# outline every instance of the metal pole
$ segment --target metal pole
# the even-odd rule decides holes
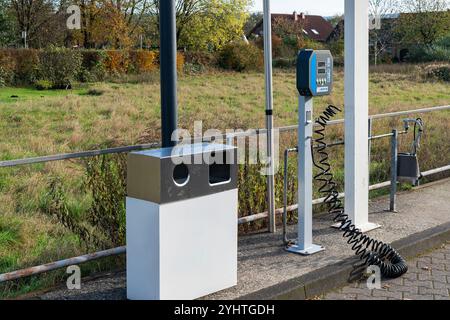
[[[373,118],[369,117],[368,122],[368,175],[369,185],[370,187],[371,165],[371,156],[372,138],[372,119]]]
[[[287,205],[288,180],[288,161],[289,153],[292,152],[296,152],[299,150],[296,148],[292,148],[290,149],[286,149],[284,153],[284,171],[283,198],[283,214],[282,218],[283,226],[283,243],[284,245],[288,245],[289,241],[287,237],[287,214],[288,210]]]
[[[298,222],[298,239],[296,244],[287,248],[289,252],[305,255],[310,255],[325,250],[322,246],[313,244],[312,233],[313,186],[312,184],[313,178],[312,147],[311,149],[314,123],[312,119],[313,111],[313,97],[300,96],[299,101],[299,118],[298,141]]]
[[[397,182],[397,176],[398,142],[398,132],[395,128],[392,132],[393,133],[391,143],[391,175],[390,198],[390,209],[388,209],[392,212],[397,212],[396,208],[396,204]]]
[[[269,232],[273,233],[276,232],[275,200],[274,187],[274,158],[273,160],[274,148],[273,121],[273,92],[272,69],[272,39],[271,16],[270,0],[264,0],[264,16],[263,20],[264,36],[264,52],[265,74],[266,120],[267,136],[267,155],[269,162],[269,171],[267,177],[267,194],[269,218]]]
[[[287,191],[288,177],[287,179],[288,171],[288,163],[289,149],[286,149],[284,153],[284,174],[283,195],[283,215],[282,219],[283,225],[283,244],[286,245],[288,244],[287,233]]]
[[[368,122],[368,150],[369,172],[369,178],[370,180],[370,175],[371,157],[371,152],[372,138],[371,140],[372,134],[372,128],[373,122],[371,117],[369,117]]]
[[[177,143],[172,140],[172,133],[176,130],[177,126],[177,60],[176,17],[175,0],[159,1],[160,9],[160,67],[161,89],[161,131],[162,147],[168,147],[173,146]]]

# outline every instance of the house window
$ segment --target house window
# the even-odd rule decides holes
[[[319,32],[315,29],[311,29],[311,30],[314,34],[319,35]]]
[[[304,29],[302,29],[303,33],[306,33],[304,34],[308,35],[308,32]]]

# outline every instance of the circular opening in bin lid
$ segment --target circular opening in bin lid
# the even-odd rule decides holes
[[[187,166],[183,163],[183,164],[176,165],[173,171],[173,179],[175,184],[180,187],[184,186],[188,183],[189,179],[189,171]]]

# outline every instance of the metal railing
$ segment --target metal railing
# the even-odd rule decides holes
[[[123,153],[148,149],[159,147],[160,143],[152,143],[138,145],[79,152],[12,160],[0,161],[0,168],[10,167],[71,159],[76,159],[96,156],[101,155]],[[120,255],[126,253],[126,246],[116,248],[53,262],[47,264],[24,269],[6,273],[0,275],[0,283],[20,278],[38,274],[66,267],[70,265],[79,264],[115,255]],[[372,136],[372,126],[373,120],[411,115],[411,114],[426,113],[448,110],[450,110],[450,105],[388,113],[369,116],[369,132],[368,137],[369,147],[372,140],[391,137],[391,150],[395,151],[398,145],[398,135],[403,133],[395,130],[391,133],[382,135]],[[390,194],[390,210],[394,212],[395,208],[397,178],[396,177],[396,170],[391,170],[391,180],[373,185],[369,186],[370,191],[388,187],[391,187]],[[231,143],[235,138],[244,137],[266,133],[265,128],[251,132],[242,132],[223,135],[222,138]],[[243,217],[238,219],[238,224],[242,224],[263,219],[267,219],[269,216],[268,211]],[[421,174],[425,177],[450,170],[450,165],[430,170]],[[297,130],[297,125],[278,128],[279,132],[287,132]],[[193,140],[193,142],[207,142],[216,137],[205,137],[201,139]],[[344,123],[344,119],[329,121],[329,125],[336,125]],[[298,204],[294,204],[286,207],[286,211],[292,211],[298,209]],[[314,205],[320,204],[324,202],[325,198],[312,200]],[[279,215],[283,213],[284,208],[275,209],[275,214]],[[328,145],[333,146],[343,145],[344,141],[339,141]],[[396,153],[392,151],[392,157],[391,162],[393,165],[393,158]],[[340,193],[339,198],[345,197],[345,193]]]
[[[148,144],[144,144],[97,150],[52,155],[48,156],[36,157],[4,161],[0,161],[0,168],[5,167],[11,167],[21,165],[27,165],[55,161],[92,157],[100,155],[120,153],[149,149],[159,147],[161,143],[152,143]],[[373,120],[396,117],[420,113],[427,113],[439,111],[450,110],[450,105],[448,106],[442,106],[389,113],[375,115],[369,116],[369,130],[371,129]],[[260,129],[249,132],[242,132],[226,134],[222,135],[222,139],[229,141],[235,138],[252,136],[266,133],[266,129]],[[297,125],[290,126],[285,126],[277,128],[281,134],[283,132],[296,131],[297,129]],[[193,142],[206,142],[218,137],[216,136],[207,136],[200,139],[194,139]],[[331,121],[327,124],[330,126],[344,123],[344,119],[337,120]],[[371,136],[371,132],[369,132],[369,136]]]

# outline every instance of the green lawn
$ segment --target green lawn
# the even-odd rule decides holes
[[[31,87],[29,88],[18,88],[9,87],[5,88],[0,88],[0,102],[4,103],[25,102],[33,99],[36,100],[48,97],[64,97],[75,94],[82,94],[86,91],[84,89],[66,90],[37,90]]]
[[[115,146],[158,141],[160,128],[160,93],[159,82],[135,83],[100,83],[72,90],[39,91],[29,88],[0,88],[0,159],[5,160],[46,155]],[[86,173],[79,161],[64,161],[21,167],[0,169],[0,199],[2,206],[0,213],[0,273],[85,253],[86,249],[81,245],[77,236],[69,232],[54,219],[46,215],[42,211],[48,191],[49,179],[57,177],[63,181],[67,192],[69,212],[82,216],[90,206],[92,200],[84,191],[84,178]],[[257,73],[216,73],[193,76],[179,76],[179,122],[181,127],[192,130],[195,120],[203,120],[203,128],[230,129],[260,128],[265,126],[264,105],[264,75]],[[450,104],[450,83],[424,81],[411,71],[383,72],[379,70],[370,76],[370,114],[381,113]],[[420,156],[422,169],[428,169],[448,164],[450,151],[450,110],[424,116],[426,131]],[[297,96],[294,73],[276,71],[274,75],[274,113],[276,126],[292,125],[297,123]],[[263,180],[256,177],[254,181],[246,181],[250,188],[243,191],[241,214],[257,213],[264,210],[265,204]],[[389,139],[373,142],[371,182],[385,181],[388,177]],[[0,297],[27,291],[56,282],[64,273],[0,285]],[[343,72],[337,69],[333,96],[315,99],[315,116],[328,104],[343,105]],[[394,128],[401,128],[401,119],[389,119],[375,122],[374,134],[390,132]],[[343,179],[343,148],[336,148],[331,153],[337,178],[341,183]],[[342,139],[343,127],[337,127],[327,132],[330,139]],[[283,135],[282,148],[295,145],[295,135]],[[411,137],[402,137],[401,148],[406,149],[409,145]],[[92,271],[106,268],[104,263],[91,266]],[[281,205],[281,192],[277,190],[277,205]],[[277,187],[281,190],[281,178],[277,175]],[[86,94],[93,89],[97,91],[97,95]],[[295,158],[291,164],[295,171]]]

